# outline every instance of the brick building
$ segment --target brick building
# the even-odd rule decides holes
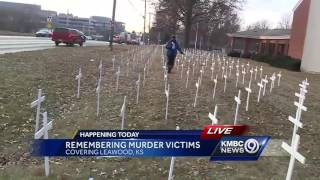
[[[233,33],[227,34],[230,38],[230,52],[238,52],[244,55],[251,54],[249,55],[256,54],[265,54],[277,56],[282,55],[288,55],[288,51],[290,38],[290,30],[282,30],[276,29],[274,30],[251,30]]]

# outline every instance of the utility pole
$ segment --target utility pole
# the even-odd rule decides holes
[[[113,49],[113,36],[114,32],[115,18],[116,4],[116,0],[113,0],[113,9],[112,16],[111,31],[111,36],[109,45],[111,52]]]
[[[149,21],[148,34],[148,46],[150,43],[150,33],[151,27],[150,26],[151,18],[151,14],[149,11]]]
[[[143,33],[144,31],[143,36],[143,45],[145,42],[145,37],[146,33],[145,33],[146,19],[146,0],[145,0],[145,4],[144,13],[144,28]]]

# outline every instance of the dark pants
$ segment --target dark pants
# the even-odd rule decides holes
[[[167,56],[167,64],[168,72],[170,73],[174,65],[175,60],[176,56]]]

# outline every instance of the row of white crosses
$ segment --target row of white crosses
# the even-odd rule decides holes
[[[295,93],[295,96],[299,98],[299,102],[294,102],[294,105],[298,107],[297,108],[295,117],[290,116],[288,117],[289,121],[293,123],[294,127],[292,136],[291,141],[291,145],[289,145],[285,142],[282,142],[282,148],[290,154],[290,160],[286,177],[286,180],[291,180],[292,177],[295,160],[298,160],[300,163],[305,164],[305,157],[298,152],[298,147],[300,139],[300,136],[296,133],[298,132],[298,128],[303,128],[303,125],[301,121],[301,115],[302,111],[307,111],[307,107],[304,106],[305,96],[307,92],[307,88],[309,85],[307,79],[302,82],[302,84],[299,84],[300,89],[300,93]]]
[[[44,102],[45,98],[45,96],[42,96],[42,91],[40,88],[38,91],[38,96],[36,100],[31,103],[31,108],[35,107],[37,108],[36,115],[36,125],[35,130],[34,139],[41,139],[43,136],[43,139],[48,139],[48,132],[51,128],[52,130],[52,121],[48,122],[47,113],[48,112],[45,112],[41,113],[41,103]],[[49,164],[49,157],[45,156],[44,159],[45,171],[45,175],[48,176],[49,176],[50,169]],[[42,124],[43,126],[40,130],[39,127],[39,123],[40,113],[42,116]]]

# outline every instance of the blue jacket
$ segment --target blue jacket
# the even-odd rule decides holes
[[[172,57],[172,56],[176,56],[177,55],[177,51],[180,51],[178,52],[182,53],[182,51],[177,41],[175,40],[171,40],[167,42],[166,46],[167,52],[167,56]]]

